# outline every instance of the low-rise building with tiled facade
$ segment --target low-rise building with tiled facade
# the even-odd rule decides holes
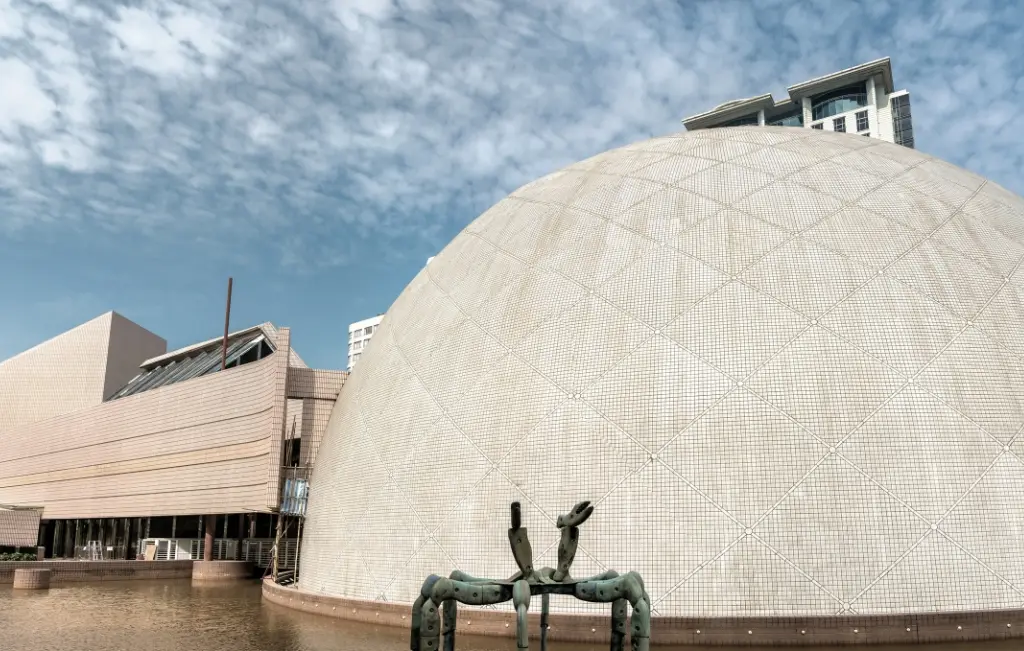
[[[308,472],[332,407],[347,373],[309,368],[290,346],[290,330],[265,323],[170,352],[161,338],[112,311],[0,363],[0,504],[21,529],[0,546],[24,546],[25,510],[34,511],[39,543],[51,557],[125,558],[197,558],[202,551],[203,517],[216,515],[216,558],[246,557],[265,565],[271,551],[278,513],[300,516],[304,508]]]

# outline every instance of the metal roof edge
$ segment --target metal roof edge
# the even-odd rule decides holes
[[[790,98],[796,101],[800,98],[829,90],[855,80],[866,79],[879,73],[882,75],[886,93],[891,93],[895,88],[891,68],[891,61],[889,57],[884,57],[793,85],[787,88]]]
[[[219,336],[204,341],[186,346],[146,360],[140,364],[140,368],[145,370],[178,357],[188,356],[188,354],[222,341],[224,336]],[[227,338],[232,339],[260,330],[266,335],[271,344],[275,344],[277,329],[271,322],[266,322],[230,333]]]
[[[753,110],[758,110],[765,106],[774,106],[774,101],[770,92],[762,95],[744,99],[727,102],[720,104],[713,109],[683,119],[682,122],[687,129],[698,128],[709,123],[715,123],[745,114]]]

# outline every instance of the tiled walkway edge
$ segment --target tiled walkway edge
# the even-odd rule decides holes
[[[51,569],[51,585],[76,582],[126,580],[183,579],[189,579],[192,574],[193,560],[165,561],[68,561],[0,562],[0,585],[12,584],[15,569],[22,568]]]

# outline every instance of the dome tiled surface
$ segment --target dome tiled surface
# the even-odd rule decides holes
[[[477,575],[506,577],[515,570],[506,538],[508,502],[521,499],[539,565],[554,565],[557,539],[554,518],[582,498],[596,501],[596,513],[583,527],[574,574],[581,577],[607,568],[642,572],[658,615],[768,615],[906,612],[1018,608],[1024,605],[1024,296],[1024,200],[980,177],[916,151],[872,139],[803,129],[735,128],[700,131],[646,141],[596,156],[522,187],[471,223],[414,279],[391,308],[337,403],[314,470],[299,585],[312,592],[411,603],[424,577],[458,568]],[[555,599],[552,609],[585,608]]]

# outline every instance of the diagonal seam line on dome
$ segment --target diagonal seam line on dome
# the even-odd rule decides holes
[[[500,468],[499,465],[517,445],[530,436],[547,418],[553,412],[572,399],[570,395],[566,395],[562,400],[555,405],[528,431],[519,438],[500,459],[496,461],[489,458],[469,436],[464,432],[462,428],[447,416],[447,410],[439,403],[434,395],[424,386],[423,387],[426,392],[442,411],[442,415],[438,420],[447,418],[451,423],[478,453],[485,459],[491,463],[492,468],[488,470],[466,495],[463,496],[462,500],[458,501],[453,509],[440,520],[441,525],[445,520],[469,495],[474,490],[480,485],[490,472],[495,472],[499,474],[512,485],[515,485]],[[486,335],[497,342],[499,346],[505,349],[509,355],[513,356],[536,373],[564,391],[560,385],[540,371],[514,351],[510,349],[501,342],[496,340],[486,329],[481,326],[473,316],[468,313],[460,306],[437,284],[428,271],[427,277],[431,284],[467,318],[483,331]],[[523,497],[529,501],[533,506],[553,523],[555,518],[549,514],[527,494],[523,491]],[[418,374],[405,357],[404,353],[396,343],[395,347],[403,357],[403,359],[422,386],[423,384]],[[584,293],[582,297],[556,316],[560,316],[587,298],[588,294]],[[552,318],[542,322],[535,328],[531,332],[538,330],[546,323],[557,317],[553,316]],[[481,381],[494,366],[481,373]],[[578,285],[580,284],[567,277],[562,276]],[[500,364],[500,359],[495,365]],[[471,235],[476,237],[475,233]],[[436,526],[434,530],[436,533]]]
[[[1011,455],[1024,465],[1024,462],[1013,451],[1012,447],[1024,430],[1023,424],[1005,445],[1000,442],[1000,446],[1004,446],[992,461],[991,463],[981,474],[955,502],[936,520],[936,524],[941,524],[959,505],[963,500],[967,498],[996,465],[1002,456],[1007,455]]]
[[[907,249],[905,252],[896,258],[882,269],[877,270],[877,273],[871,276],[864,282],[855,288],[831,307],[824,312],[818,319],[818,325],[843,341],[883,363],[887,367],[896,372],[903,377],[907,377],[906,374],[899,370],[894,368],[889,364],[868,351],[864,350],[852,342],[841,336],[830,329],[822,325],[821,321],[856,293],[862,289],[876,277],[883,276],[892,281],[897,282],[922,298],[938,305],[948,312],[952,313],[947,306],[937,302],[905,283],[884,273],[886,269],[895,264],[930,238],[931,233],[929,236]],[[767,360],[748,375],[749,377],[760,371],[775,357],[784,350],[803,337],[806,332],[806,329],[783,346],[777,353]],[[951,341],[928,362],[917,371],[917,376],[925,370],[962,334],[963,330],[951,340]],[[954,218],[959,211],[959,208],[931,232],[932,234],[944,225],[945,223]],[[771,297],[798,313],[803,314],[803,312],[794,308],[781,299],[773,296]],[[991,302],[1002,288],[1001,286],[988,300],[982,310]],[[950,405],[957,413],[963,416],[974,423],[974,419],[969,418],[958,409]],[[894,393],[884,400],[883,404],[887,404],[896,393]],[[991,434],[986,428],[981,428],[987,433]],[[851,259],[851,261],[858,265],[863,266],[856,262]],[[1024,259],[1018,263],[1018,265],[1024,263]],[[971,199],[969,198],[963,203],[965,204]],[[960,320],[959,315],[953,314]],[[946,400],[941,400],[946,405]],[[848,434],[843,440],[848,439]],[[978,188],[979,193],[981,188]],[[902,389],[902,386],[897,392]]]
[[[841,446],[880,411],[884,407],[890,403],[893,397],[905,390],[907,386],[915,386],[922,388],[918,385],[912,385],[908,382],[900,386],[893,395],[888,397],[875,409],[870,413],[848,433],[833,446],[836,450],[836,454],[859,473],[923,521],[930,524],[936,524],[946,518],[956,505],[966,498],[970,493],[995,465],[1002,453],[996,456],[988,468],[979,476],[968,490],[955,502],[953,506],[934,523],[927,518],[878,481],[867,472],[845,457],[840,451]],[[811,473],[810,470],[788,491],[784,497],[776,502],[768,511],[764,513],[752,527],[756,526],[766,517],[794,490],[803,484]],[[1001,580],[1012,585],[1007,579],[986,564],[977,559],[965,549],[954,541],[950,541],[980,563]],[[978,426],[980,430],[1002,446],[1003,444],[987,430],[959,411],[955,410],[961,416]],[[958,337],[954,337],[943,350],[953,343]],[[783,413],[787,413],[779,407],[771,405]],[[814,465],[816,469],[822,462],[824,458]],[[934,396],[945,404],[945,400],[938,396]],[[885,571],[891,570],[895,563]],[[941,350],[936,357],[942,354]],[[878,576],[875,582],[882,577]]]
[[[987,300],[973,317],[974,326],[1002,350],[1024,362],[1024,355],[1014,350],[1008,346],[986,328],[976,323],[979,319],[992,304],[998,296],[1012,284],[1011,278],[1022,268],[1024,268],[1024,257],[1015,266],[1013,270],[1005,277],[1002,284],[991,297]]]
[[[560,384],[542,372],[514,351],[500,342],[498,342],[508,353],[530,368],[540,376],[544,378],[567,393],[567,395],[542,417],[530,430],[525,433],[514,443],[509,448],[501,458],[497,460],[492,460],[481,450],[476,445],[457,424],[453,423],[460,432],[485,458],[492,462],[494,471],[498,472],[508,481],[512,483],[506,474],[501,470],[499,466],[512,452],[516,447],[531,436],[538,427],[553,413],[572,400],[571,393],[567,392]],[[588,389],[603,380],[605,376],[634,354],[638,349],[644,345],[654,337],[659,335],[653,329],[639,321],[629,313],[615,305],[603,297],[596,294],[592,289],[589,293],[584,293],[579,300],[573,303],[563,311],[542,322],[530,332],[535,332],[541,328],[546,324],[553,322],[583,301],[587,300],[588,296],[593,295],[620,312],[628,318],[644,328],[651,330],[647,337],[631,350],[597,377],[589,384],[581,388],[580,392],[581,396]],[[587,403],[593,410],[632,442],[650,454],[650,450],[625,431],[594,406]],[[467,313],[451,299],[449,295],[430,277],[428,271],[428,277],[434,286],[447,298],[451,301],[460,312],[486,333],[486,329],[482,328],[473,316]],[[559,275],[576,284],[582,286],[559,272],[555,271]],[[626,477],[630,476],[634,473],[627,473]],[[522,339],[529,338],[529,334]],[[611,493],[613,491],[609,491],[606,495]],[[553,520],[549,514],[548,518]],[[486,372],[481,375],[486,376]],[[603,282],[602,284],[597,287],[603,286]]]
[[[931,523],[937,529],[929,529],[922,536],[910,549],[888,567],[853,599],[858,599],[862,596],[881,579],[890,572],[915,548],[930,534],[936,533],[941,535],[962,552],[1014,590],[1024,597],[1024,587],[1019,587],[1000,573],[976,556],[965,547],[943,531],[938,527],[956,508],[963,500],[967,498],[996,465],[1001,457],[1007,453],[1001,451],[975,480],[965,493],[958,498],[935,522]]]
[[[871,588],[896,568],[915,549],[931,535],[938,535],[956,547],[967,556],[1024,599],[1024,589],[1017,586],[972,553],[940,529],[941,530],[928,530],[909,549],[888,567],[866,587],[849,602],[862,598],[867,592]]]
[[[1018,461],[1024,464],[1024,458],[1014,450],[1014,445],[1024,432],[1024,425],[1024,423],[1010,439],[1006,445],[1009,449],[1009,453],[1013,455]]]
[[[804,228],[795,230],[781,227],[793,236],[772,248],[749,265],[744,270],[748,270],[797,237],[808,230],[848,208],[855,207],[868,211],[883,219],[890,220],[890,218],[876,213],[860,206],[856,203],[863,197],[890,183],[893,179],[885,179],[881,183],[866,191],[856,199],[851,201],[827,195],[819,190],[797,181],[793,181],[790,177],[812,168],[820,162],[828,162],[855,151],[866,151],[878,146],[873,144],[869,146],[854,150],[849,150],[816,161],[780,177],[776,181],[787,181],[815,193],[824,195],[839,202],[840,206],[834,211],[825,214]],[[745,215],[751,219],[778,228],[779,226],[749,212],[736,204],[752,196],[764,188],[758,188],[730,202],[722,204],[727,208],[734,210]],[[715,215],[712,215],[699,221],[682,232],[688,232]],[[687,191],[703,198],[723,203],[687,188]],[[919,161],[909,167],[901,173],[923,164],[928,161]],[[759,171],[755,168],[735,163],[731,163],[750,170]],[[834,251],[851,260],[844,252]]]
[[[489,332],[480,325],[474,317],[466,312],[452,300],[444,290],[435,283],[432,278],[430,280],[441,293],[452,302],[455,306],[465,317],[476,325],[490,337],[496,341],[498,345],[505,349],[508,355],[514,357],[541,377],[547,380],[554,386],[559,388],[566,395],[538,420],[537,424],[525,433],[497,460],[490,459],[462,429],[457,423],[451,422],[455,427],[485,459],[489,461],[502,476],[508,479],[507,475],[497,467],[501,464],[516,447],[525,440],[553,413],[572,400],[571,392],[568,391],[557,382],[538,369],[532,364],[521,356],[515,351],[494,338]],[[527,334],[523,338],[524,340],[547,324],[553,322],[591,296],[597,294],[585,292],[582,296],[563,311],[542,322]],[[637,321],[634,317],[604,298],[597,295],[597,298],[618,310],[626,316],[644,328],[650,329],[647,325]],[[617,367],[618,362],[612,364],[608,369],[580,391],[581,395],[588,388],[594,384],[601,381],[611,370]],[[626,359],[657,334],[652,331],[647,338],[643,340],[629,352],[624,354],[622,360]],[[642,448],[646,450],[646,448],[627,433],[623,431],[621,432]],[[495,367],[490,367],[488,370],[483,372],[479,381],[482,382],[489,371]],[[581,285],[559,273],[557,274],[581,287]],[[590,405],[595,412],[606,418],[599,410]],[[443,415],[448,413],[438,402],[438,407],[442,409]],[[427,389],[427,392],[436,403],[436,399]],[[474,383],[467,391],[469,391],[478,384]],[[499,364],[501,359],[495,365]]]
[[[890,279],[906,287],[923,298],[941,306],[947,311],[955,315],[958,319],[962,319],[959,314],[954,313],[949,307],[923,293],[918,289],[896,277],[885,273],[908,254],[919,248],[926,242],[950,252],[956,256],[971,261],[968,257],[934,240],[934,236],[939,230],[958,216],[963,214],[963,208],[983,189],[984,183],[971,196],[966,199],[933,229],[925,234],[924,238],[910,247],[902,254],[880,269],[879,273],[884,274]],[[994,298],[995,292],[986,302],[986,306]],[[1022,262],[1018,261],[1018,267]]]
[[[859,592],[845,602],[852,605],[855,601],[861,598],[875,585],[886,576],[902,562],[930,536],[936,532],[928,528],[917,540],[896,559],[873,579]]]
[[[970,327],[970,323],[965,323],[959,332],[940,350],[918,369],[911,381],[913,381],[932,366]],[[968,415],[964,413],[956,406],[949,403],[944,397],[937,394],[927,387],[919,384],[915,382],[915,386],[917,386],[934,397],[966,419],[975,424],[996,441],[1000,440],[983,425]],[[965,320],[953,311],[947,306],[938,302],[896,278],[889,276],[883,270],[878,273],[907,288],[923,299],[939,306],[960,320]],[[965,200],[962,206],[958,209],[939,225],[923,240],[911,248],[891,263],[894,264],[909,252],[917,248],[924,242],[929,240],[932,234],[936,232],[946,223],[954,218],[970,200],[980,192],[984,185],[983,183],[975,193]],[[1004,282],[982,305],[969,321],[973,322],[981,314],[987,309],[999,294],[1010,283]],[[994,338],[988,337],[998,347],[1009,353],[1014,357],[1018,359],[1022,359],[1020,355],[1009,350],[1000,342],[996,341]],[[1024,265],[1024,259],[1018,262],[1011,275]],[[848,341],[837,333],[834,334],[845,341]],[[824,316],[831,312],[833,308],[822,315]],[[843,303],[846,299],[842,300],[836,306]],[[884,360],[879,360],[888,365]],[[985,329],[980,329],[984,333]]]
[[[966,498],[977,484],[984,478],[1005,452],[1001,449],[991,462],[979,475],[963,495],[957,498],[951,507],[935,520],[921,513],[898,495],[884,485],[867,471],[843,455],[841,448],[850,438],[873,418],[885,405],[882,405],[860,423],[847,435],[834,446],[836,450],[835,454],[852,467],[859,473],[905,507],[914,513],[917,517],[930,524],[937,524],[946,518],[956,505]],[[988,436],[1001,447],[1005,445],[978,425],[979,430]],[[910,386],[920,390],[919,386],[908,383],[903,385],[895,395],[899,395]],[[891,403],[891,399],[886,399],[886,405]]]
[[[807,582],[826,595],[840,605],[845,603],[842,598],[829,589],[756,533],[752,533],[748,536],[769,550],[786,564],[807,580]],[[744,539],[747,535],[741,534],[714,557],[688,574],[659,597],[651,606],[660,603],[672,594],[684,587],[698,574],[720,558]]]
[[[836,452],[824,456],[815,466],[815,471],[830,456],[835,455],[874,485],[916,517],[924,524],[931,524],[928,519],[861,469],[840,454],[837,445]],[[883,570],[881,574],[872,581],[870,585],[875,583],[904,557],[911,552],[930,531],[930,529],[926,529],[924,534],[906,550],[893,563]],[[759,537],[771,550],[807,577],[812,578],[810,574],[801,569],[800,565]],[[787,498],[778,500],[758,521],[757,524],[751,526],[752,531]],[[794,490],[802,485],[814,471],[810,471],[804,475],[788,493],[786,497]],[[844,597],[839,602],[846,604],[852,603],[852,599]],[[827,591],[832,596],[832,591]],[[859,595],[868,589],[866,588]]]
[[[745,533],[740,533],[735,539],[730,542],[722,549],[713,556],[710,560],[703,564],[699,565],[688,573],[674,585],[669,588],[659,597],[652,600],[651,606],[653,607],[661,603],[664,599],[675,591],[696,574],[706,567],[720,558],[739,543],[745,537]]]
[[[848,201],[839,197],[835,197],[792,178],[799,173],[809,170],[824,162],[833,162],[838,158],[853,152],[867,151],[880,146],[880,143],[873,143],[867,146],[855,149],[845,148],[842,152],[816,160],[781,176],[775,178],[774,182],[787,181],[817,193],[825,195],[844,203],[848,203]],[[732,208],[737,209],[734,204],[755,194],[764,188],[758,188],[729,202],[719,202],[725,203]],[[883,182],[871,188],[860,195],[857,200],[886,184],[889,180],[884,180]],[[756,172],[761,172],[757,168],[730,161],[728,163]],[[759,151],[766,149],[777,149],[775,145],[770,145]],[[912,165],[909,169],[922,164],[926,161],[921,161]],[[782,152],[791,153],[783,149]],[[864,173],[868,176],[875,176],[870,174]],[[749,152],[753,154],[758,152]]]
[[[868,190],[852,202],[827,195],[840,203],[840,207],[833,211],[825,214],[803,229],[795,230],[782,227],[791,236],[770,249],[749,264],[737,274],[733,274],[711,263],[706,262],[687,252],[668,244],[673,249],[698,261],[711,266],[740,280],[740,276],[747,271],[769,257],[781,248],[798,238],[802,241],[821,246],[860,266],[868,267],[844,253],[801,237],[801,234],[848,208],[857,207],[867,211],[855,202],[889,183],[893,179],[886,179],[876,186]],[[746,216],[752,220],[777,228],[780,226],[770,222],[736,205],[738,203],[762,190],[763,188],[756,189],[730,202],[722,202],[688,188],[684,190],[703,198],[722,204],[724,208],[698,221],[680,233],[691,231],[720,213],[723,209],[731,209]],[[828,157],[807,165],[777,179],[777,181],[789,180],[796,185],[819,194],[824,194],[819,190],[790,179],[794,175],[811,168],[818,163],[829,161],[854,151],[865,151],[878,145],[873,145],[856,150],[850,150]],[[802,312],[779,298],[766,293],[749,284],[754,289],[763,293],[802,314]],[[907,168],[904,172],[922,164],[928,161],[920,161]],[[883,215],[879,215],[868,210],[880,218],[887,220],[891,219]],[[754,168],[736,164],[754,171],[759,171]],[[857,291],[862,286],[857,286],[851,293]]]
[[[388,477],[395,485],[405,501],[409,509],[414,515],[424,535],[427,535],[427,527],[424,520],[412,503],[402,486],[401,482],[396,480],[393,470],[382,457],[379,448],[372,442],[372,437],[368,437],[371,443],[372,447]],[[427,436],[431,428],[447,417],[447,412],[437,401],[436,397],[430,392],[415,369],[409,362],[399,343],[395,342],[393,348],[397,351],[401,358],[423,390],[431,399],[440,410],[440,415],[434,420],[430,422],[421,437]]]
[[[709,496],[682,476],[673,468],[667,464],[663,464],[678,480],[697,493],[717,509],[723,513],[741,527],[753,530],[770,515],[804,483],[832,454],[830,453],[824,455],[819,459],[777,500],[752,524],[748,525],[741,522]],[[837,455],[873,484],[926,524],[930,524],[929,520],[920,514],[901,499],[856,466],[837,453],[839,444],[836,444]],[[795,569],[832,597],[836,598],[834,594],[822,585],[809,573],[800,567],[800,565],[755,533],[752,533],[758,540]],[[686,582],[697,571],[697,569],[680,582],[676,587]],[[716,558],[737,543],[738,539],[721,551]],[[809,433],[821,442],[819,438],[804,427]],[[778,408],[766,401],[764,401],[777,410]],[[693,425],[691,422],[684,430]],[[649,463],[655,463],[654,459]]]
[[[666,183],[654,181],[647,179],[639,179],[649,182],[664,186],[665,189],[671,188],[675,188],[683,190],[703,199],[709,200],[723,207],[706,216],[682,231],[680,232],[687,232],[695,228],[701,223],[710,219],[725,209],[730,208],[746,215],[752,219],[768,224],[770,223],[737,207],[736,208],[735,203],[761,190],[763,188],[757,188],[746,194],[736,198],[731,202],[724,202],[705,195],[690,188],[683,188],[673,183]],[[870,145],[856,149],[845,149],[845,151],[832,155],[809,164],[775,180],[780,181],[788,179],[792,176],[808,169],[819,163],[830,161],[854,151],[864,151],[878,146],[876,142]],[[616,222],[612,219],[592,212],[583,208],[571,208],[586,213],[595,218],[623,228],[653,243],[657,246],[661,243],[644,234],[626,225]],[[715,159],[702,158],[702,160],[714,161],[716,164],[677,180],[677,182],[710,169],[713,169],[727,163],[753,171],[760,171],[751,167],[727,161],[719,161]],[[572,201],[579,196],[579,188],[574,193],[572,197],[565,202],[536,202],[540,204],[561,206],[561,210],[553,219],[557,219],[565,210],[570,209]],[[487,242],[503,252],[520,261],[528,266],[532,266],[528,261],[524,260],[514,253],[508,250],[499,244],[485,239],[481,237],[480,239]],[[626,174],[611,174],[600,172],[592,173],[607,177],[620,179],[635,178]],[[644,197],[622,208],[622,213],[629,210],[649,199],[649,197]],[[748,155],[762,151],[773,149],[775,145],[767,145],[748,153]],[[886,180],[865,192],[863,196],[884,185],[890,181]],[[747,267],[748,268],[773,252],[779,247],[775,247],[767,252],[766,254]],[[794,183],[814,192],[820,193],[820,191],[795,181]],[[814,223],[817,224],[835,214],[831,213],[823,216]],[[700,262],[705,262],[686,252],[681,251],[679,252]],[[911,169],[928,161],[924,160],[911,165],[908,169]],[[628,264],[616,272],[616,274],[620,273],[630,265]],[[795,139],[792,141],[803,140],[811,136],[805,136],[802,138]],[[849,203],[844,200],[838,200],[845,206]],[[466,233],[479,237],[477,233]],[[673,154],[676,156],[685,156],[685,154]],[[789,231],[795,235],[800,234],[797,232]],[[656,163],[652,163],[643,167],[645,168]],[[843,209],[841,208],[836,211],[837,213]],[[785,241],[779,245],[780,246],[784,245]],[[679,251],[674,246],[673,249]],[[601,283],[598,287],[602,285],[606,283]],[[553,272],[558,270],[551,269]]]
[[[401,565],[395,573],[387,582],[381,590],[380,594],[383,598],[390,589],[393,584],[399,579],[405,570],[414,560],[418,554],[432,542],[439,548],[451,565],[448,566],[455,568],[458,565],[454,559],[435,538],[432,534],[425,537],[416,548]],[[387,601],[386,598],[381,600]]]
[[[624,174],[611,174],[600,172],[595,172],[604,176],[614,177],[620,179],[631,178],[656,183],[665,186],[666,189],[671,188],[683,190],[704,199],[709,200],[726,208],[731,208],[745,214],[754,219],[767,222],[736,207],[734,204],[760,191],[762,187],[757,188],[748,193],[736,198],[731,202],[724,201],[708,196],[688,187],[684,187],[677,185],[680,182],[701,173],[721,166],[727,163],[745,169],[757,172],[761,171],[753,167],[734,162],[739,156],[726,160],[713,159],[692,155],[685,152],[679,154],[672,154],[672,156],[683,157],[698,158],[716,163],[711,166],[684,176],[672,183],[653,181],[632,176],[632,173]],[[791,179],[790,177],[823,162],[828,162],[855,151],[863,151],[871,149],[878,146],[878,142],[873,144],[855,149],[847,148],[842,152],[823,158],[775,179],[773,182]],[[750,155],[764,151],[775,149],[775,144],[760,146],[759,148],[741,155]],[[683,232],[691,230],[704,221],[719,213],[721,209],[704,217],[694,224],[682,231]],[[623,208],[624,212],[647,200],[650,197],[645,197]],[[583,209],[577,208],[607,222],[612,220]],[[797,185],[816,192],[821,191],[795,181],[792,181]],[[642,237],[649,239],[646,235],[617,223],[611,222],[624,227]],[[812,136],[803,136],[786,142],[794,142],[804,140]],[[652,162],[648,165],[633,171],[639,171],[657,163]],[[868,190],[865,194],[870,192],[885,184],[885,181],[874,188]],[[927,161],[920,161],[911,166],[911,168],[922,164]],[[556,203],[565,207],[569,207],[569,203]],[[579,193],[573,194],[573,200],[577,197]],[[838,200],[846,203],[844,200]]]

